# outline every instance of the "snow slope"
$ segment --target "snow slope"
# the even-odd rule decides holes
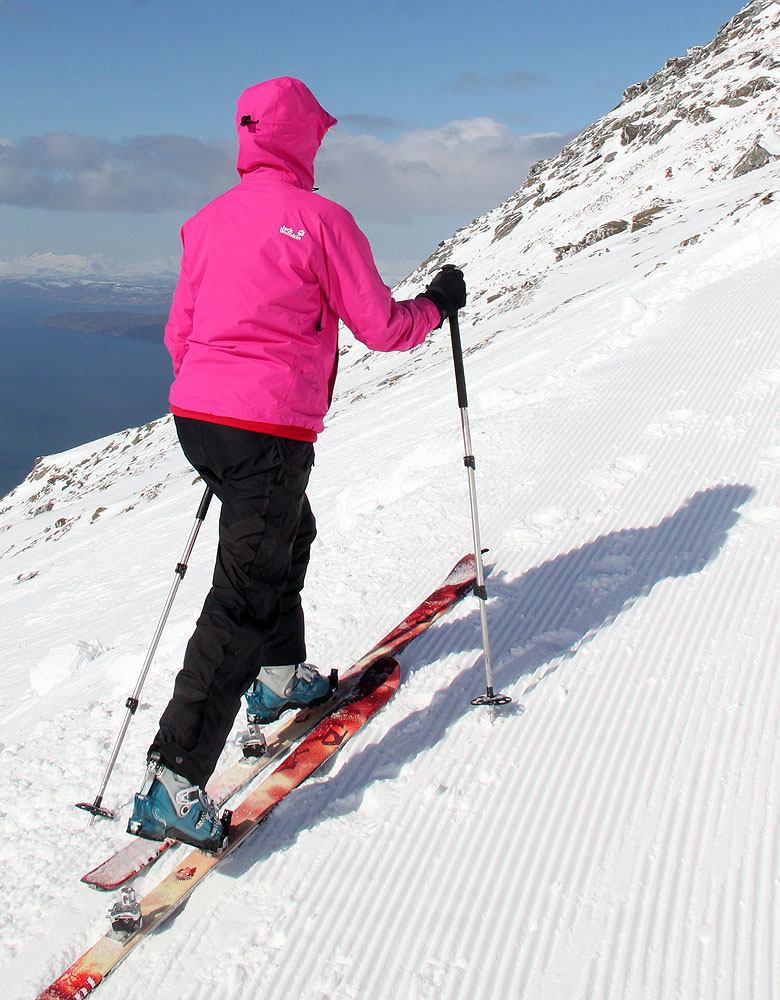
[[[671,67],[536,172],[555,198],[518,207],[525,190],[445,244],[408,287],[446,258],[465,265],[472,298],[462,320],[483,540],[490,548],[489,612],[496,687],[514,700],[494,721],[468,701],[484,689],[478,611],[471,599],[405,651],[399,694],[328,769],[289,797],[251,840],[99,988],[104,999],[204,1000],[219,991],[235,998],[626,998],[777,998],[780,980],[780,689],[777,615],[780,566],[780,158],[736,177],[733,171],[761,131],[761,148],[780,154],[777,86],[757,89],[740,105],[716,103],[760,75],[780,83],[780,4],[755,2],[675,76]],[[0,649],[2,653],[0,820],[3,898],[0,971],[9,998],[33,997],[103,931],[109,901],[77,881],[122,838],[121,825],[87,823],[71,803],[94,795],[203,489],[180,456],[168,417],[156,422],[44,460],[0,506]],[[311,492],[320,531],[306,592],[310,656],[343,669],[430,591],[470,543],[468,497],[448,340],[444,330],[410,356],[372,356],[348,347],[333,412],[320,443]],[[143,759],[210,577],[216,517],[204,525],[106,798],[125,820],[143,769]],[[682,122],[653,141],[656,127],[621,146],[613,121],[662,122],[657,108],[697,85],[711,122]],[[630,221],[648,207],[645,193],[670,203],[649,222],[557,254],[610,221]],[[597,177],[583,159],[585,146],[607,133],[617,152]],[[174,857],[141,879],[150,887]],[[578,183],[557,196],[567,169]]]

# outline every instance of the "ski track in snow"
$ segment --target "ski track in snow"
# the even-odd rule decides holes
[[[673,218],[560,262],[524,305],[463,327],[483,543],[489,546],[488,611],[496,688],[514,699],[495,719],[468,704],[484,687],[478,608],[469,599],[406,650],[396,697],[330,764],[283,802],[257,833],[100,987],[102,999],[205,1000],[215,995],[316,1000],[510,998],[775,998],[780,980],[780,791],[780,639],[775,625],[780,584],[780,222],[776,198],[724,222],[724,203],[745,206],[756,190],[777,191],[780,169],[774,163],[757,174],[691,193],[691,211],[711,225],[706,239],[679,249],[691,223]],[[94,795],[203,490],[179,454],[169,419],[51,458],[45,478],[27,481],[0,505],[2,696],[0,847],[4,888],[0,965],[9,998],[33,997],[104,931],[110,901],[77,882],[118,841],[143,769],[143,757],[209,581],[217,517],[204,525],[106,798],[122,822],[91,827],[71,803]],[[319,444],[310,494],[320,527],[306,593],[311,658],[343,669],[410,610],[470,546],[470,525],[459,421],[446,334],[438,333],[429,349],[403,357],[358,359],[345,369],[329,426]],[[138,881],[147,890],[177,862],[174,853]]]

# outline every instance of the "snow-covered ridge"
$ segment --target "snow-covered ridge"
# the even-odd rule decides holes
[[[454,262],[466,270],[470,301],[460,320],[467,354],[481,349],[497,335],[494,322],[486,329],[485,321],[519,309],[537,319],[536,300],[549,310],[548,283],[567,282],[567,259],[584,251],[587,257],[608,252],[631,255],[642,275],[667,265],[669,252],[684,253],[723,227],[763,212],[780,198],[780,6],[777,0],[753,0],[721,29],[711,43],[670,59],[652,78],[628,88],[620,105],[583,131],[557,155],[534,166],[515,196],[449,238],[395,292],[397,297],[416,294],[443,263]],[[178,454],[172,427],[167,417],[141,428],[128,430],[63,454],[39,460],[27,479],[0,507],[0,515],[27,519],[52,512],[154,468],[162,458]],[[440,365],[449,348],[445,337],[435,337],[408,356],[373,354],[346,335],[342,349],[341,371],[329,424],[357,402]],[[25,265],[50,280],[54,271],[83,272],[87,290],[97,276],[90,261],[47,254],[31,256]],[[85,515],[81,513],[40,521],[42,539],[63,534]],[[658,237],[651,245],[642,238],[651,226]],[[151,481],[140,493],[156,493],[160,485]],[[754,184],[738,182],[753,169]],[[647,245],[664,248],[658,253],[641,249]]]
[[[562,258],[598,244],[598,252],[610,249],[614,238],[629,239],[641,229],[685,213],[691,192],[716,185],[780,157],[780,119],[778,115],[778,88],[780,84],[780,4],[775,0],[754,0],[724,26],[712,42],[673,59],[647,81],[628,87],[619,106],[583,131],[557,155],[534,165],[520,189],[507,201],[446,240],[399,288],[401,295],[419,289],[436,269],[448,261],[466,267],[471,293],[468,311],[474,322],[527,301],[538,284]],[[692,229],[688,238],[692,242],[707,235]],[[727,187],[721,197],[729,199]]]
[[[107,269],[98,261],[77,254],[59,254],[51,252],[40,252],[15,257],[0,259],[0,279],[16,278],[66,278],[104,277]]]
[[[171,474],[165,462],[180,455],[170,415],[140,427],[125,430],[52,457],[40,457],[25,480],[0,502],[0,559],[43,542],[54,541],[68,533],[81,522],[93,524],[110,508],[118,485],[122,512],[127,512],[155,497],[160,491],[163,479]],[[35,528],[30,532],[19,531],[22,525],[31,521]],[[155,473],[159,466],[166,466],[165,472],[155,482]],[[134,499],[128,502],[127,496],[134,493]]]

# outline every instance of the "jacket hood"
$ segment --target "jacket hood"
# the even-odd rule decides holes
[[[294,78],[281,77],[258,84],[244,91],[237,103],[236,126],[239,138],[237,169],[240,175],[263,168],[280,171],[296,184],[308,190],[312,190],[314,178],[314,160],[325,133],[338,121],[323,109],[306,85]]]

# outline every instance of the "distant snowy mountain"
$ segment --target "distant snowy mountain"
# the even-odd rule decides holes
[[[483,542],[489,547],[488,606],[496,688],[514,699],[493,723],[468,700],[483,690],[479,617],[472,599],[406,650],[399,693],[327,770],[290,795],[243,849],[100,987],[100,997],[198,1000],[227,990],[232,998],[487,1000],[775,998],[780,980],[777,915],[780,911],[780,640],[777,625],[780,558],[780,3],[753,0],[706,46],[673,60],[549,161],[538,164],[511,199],[446,240],[398,292],[414,295],[444,261],[463,265],[471,294],[462,322]],[[10,1000],[34,997],[107,928],[107,902],[78,882],[120,842],[145,755],[211,577],[218,518],[211,514],[198,541],[106,796],[121,821],[89,828],[73,803],[95,793],[201,497],[202,485],[180,453],[170,417],[44,459],[0,504],[0,838],[4,867],[0,971]],[[320,528],[306,589],[309,655],[322,666],[343,669],[416,604],[471,544],[468,502],[447,329],[408,355],[372,355],[345,336],[337,398],[319,443],[310,494]],[[174,851],[136,883],[140,897],[178,863]],[[238,755],[233,732],[221,764]]]
[[[170,299],[175,285],[178,262],[168,259],[154,260],[120,269],[101,260],[74,254],[60,254],[45,252],[0,259],[0,295],[34,295],[39,298],[61,298],[88,303],[156,304]]]
[[[75,254],[58,254],[51,252],[40,252],[21,256],[11,259],[0,259],[0,279],[49,278],[67,278],[100,277],[105,275],[105,267],[96,260]]]

